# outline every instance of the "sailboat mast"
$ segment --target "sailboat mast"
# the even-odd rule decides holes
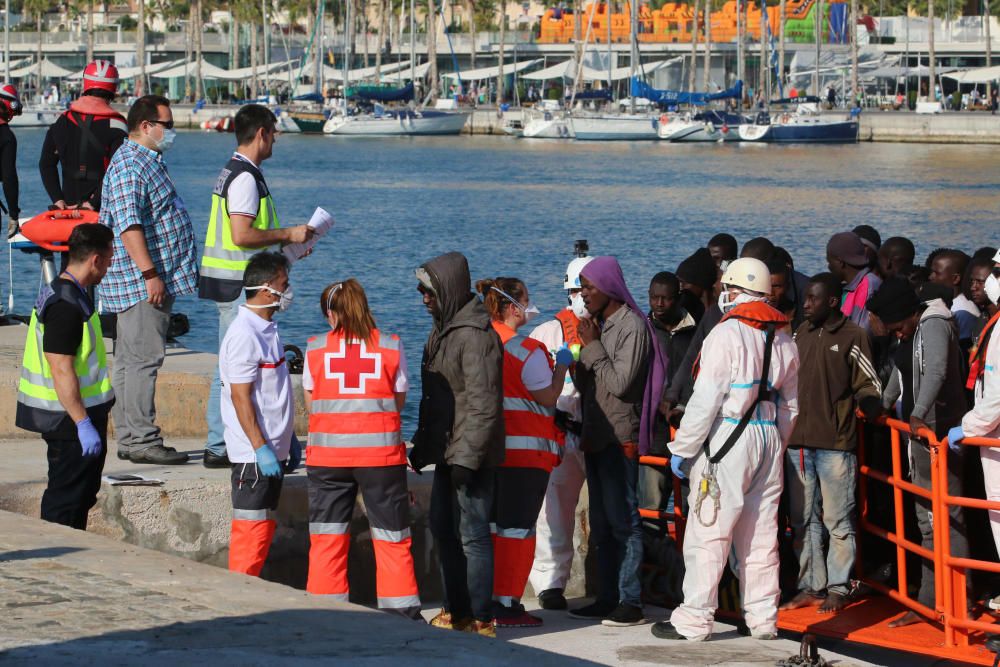
[[[415,86],[415,62],[416,58],[415,51],[415,0],[410,0],[409,6],[410,58],[410,84]]]
[[[816,16],[815,37],[815,94],[820,97],[820,66],[823,18],[823,4],[822,0],[817,0],[815,7]]]
[[[744,31],[744,21],[743,4],[744,0],[737,0],[737,79],[741,81],[745,79],[744,64],[744,39],[743,35]],[[742,98],[740,101],[740,108],[742,108]]]
[[[323,74],[322,52],[325,0],[317,0],[317,24],[315,32],[314,52],[315,64],[315,69],[314,80],[316,93],[322,94]]]
[[[344,36],[345,40],[344,47],[344,57],[343,70],[344,84],[343,91],[344,105],[345,111],[347,107],[350,64],[353,48],[353,19],[352,10],[353,0],[348,0],[345,4],[345,15]]]
[[[632,82],[636,75],[636,67],[638,59],[638,46],[637,42],[638,18],[638,13],[633,0],[628,3],[630,14],[630,70],[629,87],[630,113],[635,115],[636,107],[635,97],[632,93]]]
[[[612,38],[611,15],[611,0],[605,0],[606,18],[607,29],[606,33],[607,41],[608,77],[608,88],[610,92],[613,87],[613,79]]]

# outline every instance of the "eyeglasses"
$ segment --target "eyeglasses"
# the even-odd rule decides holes
[[[174,120],[167,121],[153,120],[148,120],[147,122],[160,125],[169,130],[174,128]]]

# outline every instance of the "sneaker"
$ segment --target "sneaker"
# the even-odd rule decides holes
[[[1000,611],[1000,595],[998,595],[987,602],[987,606],[991,609],[996,611]]]
[[[188,463],[188,455],[184,453],[178,452],[173,448],[160,445],[157,445],[137,451],[130,452],[129,459],[132,463],[168,465],[176,465]]]
[[[602,620],[602,625],[612,627],[626,627],[644,624],[647,622],[643,614],[642,608],[625,603],[620,603],[608,617]]]
[[[567,601],[563,593],[563,589],[553,588],[541,592],[538,596],[539,605],[542,609],[549,610],[564,610],[568,608]]]
[[[433,627],[450,630],[467,631],[473,620],[470,618],[465,618],[455,621],[450,612],[442,610],[436,616],[432,618],[429,624]]]
[[[777,639],[777,633],[767,632],[756,634],[751,634],[752,638],[757,640],[761,640],[768,641]]]
[[[484,637],[492,638],[496,638],[496,624],[492,621],[485,621],[473,620],[464,630],[464,631],[477,634]]]
[[[615,609],[616,605],[609,603],[596,602],[581,608],[570,610],[567,614],[573,618],[587,620],[602,620],[609,616]]]
[[[651,633],[656,637],[661,639],[670,640],[704,641],[710,637],[710,635],[702,635],[689,638],[679,633],[673,625],[668,621],[663,621],[652,624]]]
[[[522,605],[518,604],[512,607],[499,606],[495,613],[495,624],[497,629],[527,627],[540,627],[544,624],[542,619],[527,612]]]

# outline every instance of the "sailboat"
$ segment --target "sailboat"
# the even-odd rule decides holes
[[[593,114],[569,114],[569,126],[576,139],[581,140],[606,141],[623,140],[657,140],[657,121],[656,116],[644,113],[636,114],[636,97],[632,94],[629,104],[630,108],[628,113],[609,111]],[[630,80],[635,78],[638,61],[638,48],[636,39],[638,15],[637,9],[630,4]],[[611,39],[608,35],[608,47],[609,87],[613,79],[612,72]],[[609,5],[608,28],[610,33],[610,5]]]
[[[461,133],[472,111],[444,109],[430,109],[414,106],[414,83],[416,79],[414,44],[415,30],[414,1],[410,0],[410,30],[411,40],[410,83],[400,89],[381,86],[361,86],[349,87],[349,71],[351,40],[345,41],[344,78],[344,105],[325,122],[323,130],[326,135],[409,136],[456,135]],[[398,108],[385,107],[385,103],[410,102],[409,106]],[[351,3],[347,3],[348,18],[351,11]],[[351,98],[357,103],[353,108],[349,104]]]
[[[663,115],[658,119],[657,132],[659,139],[675,142],[706,142],[739,141],[738,127],[750,120],[741,114],[718,110],[707,109],[700,112],[691,112],[675,115]],[[741,100],[743,92],[743,82],[738,80],[732,88],[714,93],[700,93],[655,89],[637,80],[632,81],[632,94],[642,96],[663,107],[674,107],[684,105],[703,106],[713,101],[728,99]]]

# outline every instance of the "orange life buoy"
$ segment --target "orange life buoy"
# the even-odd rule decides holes
[[[662,114],[659,119],[660,124],[663,125],[667,124],[669,122],[669,118],[667,114]]]
[[[20,224],[20,232],[34,244],[47,250],[58,252],[64,252],[68,250],[68,241],[71,233],[77,225],[87,223],[97,223],[99,218],[98,212],[84,209],[73,209],[69,210],[54,210],[41,213]]]

